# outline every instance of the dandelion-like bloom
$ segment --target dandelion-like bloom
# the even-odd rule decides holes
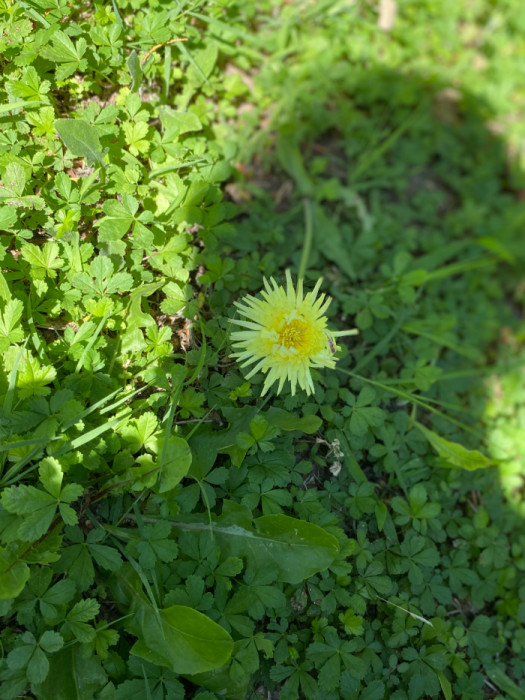
[[[281,391],[286,380],[291,382],[291,392],[294,396],[297,384],[309,395],[315,391],[310,370],[314,368],[335,368],[336,337],[356,334],[358,330],[331,331],[326,327],[327,319],[325,313],[332,299],[323,294],[318,295],[322,279],[318,280],[313,290],[303,295],[303,282],[300,278],[295,290],[289,270],[286,274],[286,289],[278,285],[272,277],[269,282],[264,278],[264,288],[261,292],[262,300],[250,295],[235,303],[239,312],[246,320],[231,319],[232,323],[242,326],[243,330],[230,333],[235,351],[232,356],[237,358],[243,368],[255,363],[246,376],[247,380],[260,370],[266,374],[262,395],[278,380],[277,394]]]

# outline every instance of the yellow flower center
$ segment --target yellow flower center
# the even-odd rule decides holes
[[[307,326],[304,322],[295,320],[288,323],[285,323],[279,332],[279,344],[287,348],[293,347],[297,349],[301,346]]]

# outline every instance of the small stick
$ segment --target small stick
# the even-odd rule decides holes
[[[148,58],[158,49],[164,46],[170,45],[174,43],[189,40],[186,38],[175,38],[169,40],[165,42],[160,43],[154,46],[141,58],[140,63],[142,67]]]

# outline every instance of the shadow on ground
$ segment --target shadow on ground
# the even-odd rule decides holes
[[[356,71],[343,64],[327,69],[282,77],[281,98],[265,117],[265,126],[243,144],[236,181],[228,185],[229,196],[245,210],[237,224],[238,234],[229,251],[249,290],[260,288],[260,273],[280,276],[288,265],[297,273],[311,231],[306,278],[311,284],[323,274],[325,290],[332,295],[331,322],[336,327],[359,325],[359,340],[349,343],[338,366],[380,384],[368,404],[383,409],[385,418],[358,428],[352,422],[354,396],[369,382],[339,373],[319,377],[320,389],[309,404],[285,396],[286,407],[321,413],[325,421],[327,442],[338,438],[349,450],[341,477],[321,472],[314,481],[321,501],[347,513],[343,518],[348,535],[359,540],[354,555],[364,550],[363,540],[396,584],[387,600],[432,619],[434,628],[422,626],[385,600],[370,601],[364,617],[375,618],[365,642],[384,663],[375,666],[375,679],[385,682],[385,698],[436,696],[429,684],[418,695],[409,645],[429,667],[428,649],[446,648],[453,698],[502,697],[521,698],[525,672],[525,538],[523,534],[524,496],[525,376],[522,370],[525,247],[522,242],[525,217],[523,174],[517,171],[488,106],[467,91],[432,81],[378,70]],[[472,472],[446,468],[413,423],[417,420],[443,438],[495,455],[501,464]],[[358,502],[363,483],[371,484],[394,518],[396,537],[378,529],[373,509]],[[407,551],[414,536],[430,541],[440,554],[434,562],[420,560],[422,576],[411,571],[418,554]],[[316,614],[337,625],[337,617],[321,607],[295,620],[297,630],[310,625]],[[432,501],[441,505],[439,517],[413,515]],[[407,400],[398,391],[416,395],[440,414]],[[359,681],[352,681],[344,698],[361,698]],[[267,671],[261,682],[271,688]]]

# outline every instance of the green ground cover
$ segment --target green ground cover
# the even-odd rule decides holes
[[[383,700],[525,698],[525,471],[524,284],[523,41],[525,7],[520,0],[354,2],[332,0],[180,2],[136,0],[82,6],[60,0],[1,1],[0,122],[0,697],[60,700],[167,700],[227,698]],[[260,291],[265,275],[283,283],[286,269],[305,270],[305,287],[312,289],[320,277],[333,301],[328,313],[332,329],[359,328],[359,335],[341,340],[337,370],[314,371],[315,395],[270,392],[261,400],[262,374],[247,380],[231,357],[230,334],[235,299]]]

